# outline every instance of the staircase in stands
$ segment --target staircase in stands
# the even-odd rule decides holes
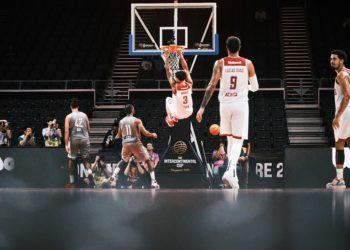
[[[125,30],[121,45],[117,53],[115,62],[113,66],[111,80],[112,80],[107,86],[105,90],[103,105],[97,106],[93,112],[92,119],[90,120],[91,126],[91,154],[95,155],[102,146],[102,142],[105,134],[112,126],[115,119],[119,117],[119,113],[125,106],[129,99],[129,88],[133,88],[133,82],[137,79],[139,71],[140,65],[143,59],[142,57],[135,57],[129,56],[128,42],[131,28],[129,23],[126,30]],[[146,25],[150,22],[152,18],[151,13],[143,12],[142,18]],[[138,27],[135,31],[137,32],[138,38],[147,40],[147,38],[141,30]]]
[[[284,68],[283,75],[285,80],[286,96],[286,102],[292,104],[300,103],[307,104],[315,104],[317,99],[313,78],[311,55],[312,55],[309,39],[308,27],[306,14],[303,7],[282,7],[280,10],[281,32],[282,41],[283,63]]]
[[[290,145],[328,145],[328,140],[325,134],[325,129],[318,105],[316,103],[317,98],[316,94],[317,86],[314,85],[313,78],[312,62],[311,57],[312,53],[310,45],[306,13],[303,7],[282,7],[280,11],[283,58],[283,75],[285,80],[286,102],[286,111],[289,139]]]

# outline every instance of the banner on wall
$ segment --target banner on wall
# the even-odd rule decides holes
[[[249,182],[248,186],[251,188],[280,188],[284,187],[284,162],[283,153],[261,153],[257,154],[252,154],[249,159]]]

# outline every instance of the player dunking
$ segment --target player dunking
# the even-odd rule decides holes
[[[334,87],[335,101],[335,117],[332,124],[334,131],[335,142],[336,150],[336,176],[332,182],[327,184],[326,187],[331,189],[342,188],[340,189],[346,188],[345,183],[343,177],[343,167],[345,158],[344,153],[344,149],[346,141],[349,147],[350,129],[350,107],[349,103],[350,95],[350,69],[347,69],[344,65],[347,60],[347,55],[344,51],[340,50],[335,50],[331,52],[330,61],[331,67],[336,71],[337,75],[335,81]]]
[[[151,178],[151,188],[160,188],[155,179],[154,166],[151,160],[148,152],[141,142],[141,134],[147,137],[157,139],[157,133],[151,133],[145,129],[141,120],[135,117],[134,118],[135,110],[133,105],[128,104],[125,109],[127,116],[120,121],[119,126],[117,137],[122,138],[123,142],[122,155],[122,160],[118,163],[116,168],[112,176],[112,180],[116,180],[117,176],[121,169],[125,169],[128,163],[132,156],[134,156],[138,162],[146,162]]]
[[[83,163],[85,168],[88,172],[89,176],[88,177],[92,180],[92,172],[90,168],[89,158],[90,144],[89,136],[90,128],[88,117],[85,113],[79,111],[79,107],[77,99],[73,98],[70,105],[72,112],[66,116],[65,121],[65,147],[68,154],[68,163],[69,183],[64,187],[70,188],[74,188],[74,163],[79,153],[83,159]]]
[[[196,118],[198,122],[201,122],[204,111],[214,91],[219,80],[221,79],[220,84],[219,96],[220,108],[220,136],[226,136],[228,143],[227,149],[229,161],[227,169],[222,178],[225,186],[237,189],[239,188],[238,180],[236,172],[236,165],[241,151],[243,140],[248,138],[249,107],[248,102],[248,90],[257,91],[259,87],[253,63],[249,60],[238,55],[241,47],[241,40],[237,37],[231,36],[226,39],[226,45],[228,56],[215,62],[211,79],[207,87],[200,109],[198,110]]]
[[[172,97],[166,97],[166,109],[167,115],[165,119],[169,127],[173,127],[175,122],[182,119],[185,119],[191,116],[193,112],[193,107],[192,92],[193,82],[189,72],[187,63],[183,55],[182,51],[177,51],[180,57],[181,66],[183,70],[176,71],[173,78],[170,70],[169,53],[165,51],[164,55],[166,59],[165,66],[167,78],[171,87],[172,91]]]

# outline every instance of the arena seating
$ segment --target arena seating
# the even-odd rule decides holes
[[[58,80],[69,79],[108,79],[125,25],[125,16],[128,15],[120,5],[127,4],[127,1],[115,1],[109,0],[105,1],[85,0],[72,1],[64,0],[53,3],[42,0],[34,1],[8,1],[2,5],[2,11],[7,13],[7,24],[1,32],[0,39],[0,80],[23,80],[54,79]]]
[[[270,98],[266,98],[266,93],[252,95],[250,102],[250,115],[249,138],[252,148],[254,152],[273,152],[282,151],[284,147],[288,144],[288,138],[284,105],[284,101],[281,94],[269,93]],[[155,148],[161,151],[166,147],[169,134],[169,129],[164,121],[165,115],[165,98],[170,92],[131,92],[132,99],[131,103],[135,105],[136,109],[136,116],[141,118],[147,129],[158,132],[158,139],[153,141]],[[193,122],[194,127],[198,140],[203,140],[207,154],[212,152],[219,144],[222,139],[217,136],[213,136],[209,134],[208,129],[210,125],[215,123],[219,124],[220,120],[218,100],[214,96],[206,108],[205,116],[201,124]],[[203,93],[194,92],[194,97],[195,109],[197,112]]]
[[[326,136],[328,137],[328,141],[330,146],[334,146],[334,135],[332,126],[332,122],[334,118],[335,111],[334,100],[334,96],[333,91],[321,91],[320,96],[320,104],[321,112],[326,130]]]
[[[333,77],[335,74],[329,65],[329,61],[330,51],[334,49],[339,49],[348,50],[348,42],[350,38],[350,21],[348,9],[339,6],[347,6],[348,1],[342,0],[333,5],[326,2],[309,2],[308,13],[310,25],[309,24],[312,40],[312,47],[315,77],[320,78],[326,78]],[[328,86],[332,86],[333,82],[329,82]],[[349,49],[346,53],[350,53]],[[326,18],[319,18],[324,17]]]
[[[93,97],[93,93],[69,93],[65,92],[49,93],[42,92],[40,93],[0,93],[0,103],[1,107],[0,112],[0,119],[6,119],[10,123],[10,127],[12,131],[12,146],[17,146],[18,142],[17,140],[18,136],[23,134],[24,129],[28,126],[34,129],[37,145],[38,146],[43,146],[43,139],[41,134],[42,128],[47,127],[47,118],[51,119],[56,118],[63,132],[65,116],[70,112],[70,99],[76,96],[79,100],[80,109],[90,117],[92,113],[92,107],[94,106]]]

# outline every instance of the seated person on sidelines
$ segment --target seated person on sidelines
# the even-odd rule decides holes
[[[45,143],[45,147],[59,147],[61,144],[62,134],[61,129],[60,129],[56,119],[50,120],[52,119],[48,119],[47,123],[47,127],[43,128],[42,131],[42,135]]]
[[[8,124],[7,120],[0,120],[0,147],[6,147],[10,146],[12,137],[12,134]]]
[[[240,156],[237,163],[237,173],[241,187],[244,188],[248,188],[248,184],[249,166],[249,162],[250,148],[250,144],[248,140],[244,140],[242,147]]]
[[[145,184],[145,174],[146,172],[139,163],[134,160],[136,159],[132,159],[129,163],[124,171],[125,179],[125,184],[128,189],[143,188],[144,188]]]
[[[97,188],[108,188],[115,187],[117,183],[111,183],[110,178],[112,174],[112,168],[110,164],[107,164],[103,155],[101,156],[97,155],[94,162],[91,166],[91,169],[94,175],[94,181]]]
[[[147,144],[146,148],[150,156],[150,159],[153,164],[155,169],[156,169],[160,159],[158,154],[154,152],[154,148],[152,143],[147,143]],[[156,180],[155,173],[155,171],[151,171],[150,174],[149,182],[151,182],[151,178],[152,179]],[[153,188],[159,188],[159,186],[157,182],[153,184]],[[143,162],[142,165],[144,169],[146,169],[148,168],[147,164]]]
[[[214,159],[213,168],[213,172],[214,176],[215,176],[221,179],[221,178],[223,174],[226,170],[226,165],[227,155],[225,151],[224,143],[220,143],[218,149],[213,151],[212,156],[213,161]]]
[[[28,127],[27,127],[22,135],[18,137],[18,146],[23,147],[32,147],[36,146],[35,137],[35,132],[34,134],[32,128]]]

